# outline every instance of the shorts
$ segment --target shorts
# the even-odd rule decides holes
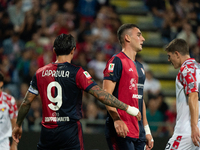
[[[173,135],[169,140],[166,146],[165,150],[200,150],[200,148],[194,145],[192,141],[192,139],[190,135]]]
[[[109,149],[112,150],[143,150],[147,149],[145,148],[146,146],[146,142],[144,141],[142,141],[139,139],[132,138],[128,137],[124,138],[120,137],[112,137],[110,138],[106,138],[108,145]]]
[[[83,140],[83,136],[82,127],[80,121],[76,121],[72,122],[71,121],[66,124],[67,125],[60,126],[56,128],[49,129],[42,126],[42,128],[39,142],[37,146],[37,150],[77,150],[84,150]]]
[[[116,132],[114,127],[114,123],[110,123],[107,121],[106,120],[105,130],[105,134],[107,143],[110,150],[145,150],[146,142],[146,140],[143,140],[135,138],[128,137],[124,138],[123,137],[119,137]]]
[[[9,138],[5,138],[1,140],[0,141],[0,149],[5,150],[10,150],[10,143]]]

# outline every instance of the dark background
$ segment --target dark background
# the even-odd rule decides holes
[[[107,146],[107,145],[104,134],[103,133],[101,134],[84,134],[83,136],[84,140],[84,144],[85,150],[109,150]],[[18,145],[18,150],[36,150],[37,148],[37,144],[39,140],[40,134],[39,132],[23,132],[22,137],[19,144]],[[154,148],[151,150],[164,150],[166,144],[169,138],[154,138]]]

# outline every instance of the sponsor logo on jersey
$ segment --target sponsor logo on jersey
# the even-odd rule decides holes
[[[134,94],[133,93],[132,98],[134,98],[141,99],[142,97],[142,95]]]
[[[132,90],[132,89],[136,90],[136,80],[133,78],[131,78],[130,83],[129,89]]]
[[[45,117],[45,122],[63,122],[70,121],[69,117]]]
[[[130,69],[128,70],[133,72],[133,69],[132,68],[128,68]]]
[[[115,63],[114,65],[114,63],[110,63],[108,67],[108,71],[111,72],[113,72],[114,68]]]
[[[91,78],[90,74],[86,71],[83,72],[86,77],[86,78],[90,79]]]

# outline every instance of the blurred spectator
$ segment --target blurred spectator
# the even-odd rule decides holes
[[[190,48],[196,44],[197,44],[197,38],[195,34],[192,30],[192,28],[190,24],[186,21],[183,23],[183,28],[181,32],[177,34],[177,37],[176,38],[184,39],[188,44]]]
[[[29,76],[30,65],[31,57],[33,52],[32,49],[28,48],[27,48],[23,50],[20,58],[19,59],[19,60],[17,64],[17,68],[16,68],[18,72],[18,77],[19,75],[20,82],[24,82],[28,84],[30,83]]]
[[[4,74],[4,85],[6,86],[8,84],[12,83],[12,77],[14,70],[14,68],[8,57],[8,55],[7,57],[6,55],[2,57],[0,67],[1,72]]]
[[[63,10],[64,16],[66,20],[66,23],[68,27],[69,31],[75,30],[79,29],[80,25],[80,15],[75,11],[76,1],[74,0],[65,0],[65,1],[62,8]]]
[[[98,11],[99,5],[98,0],[78,0],[78,4],[77,8],[76,8],[79,13],[81,16],[81,20],[82,24],[85,24],[87,22],[92,23],[96,14],[97,9]]]
[[[22,24],[24,20],[25,16],[25,12],[23,11],[22,4],[23,1],[21,0],[14,0],[13,3],[13,5],[9,5],[8,7],[8,11],[9,15],[11,21],[14,26],[14,30],[17,32],[19,32],[20,27]]]
[[[169,107],[167,103],[165,102],[165,98],[164,94],[160,92],[159,94],[158,92],[158,96],[157,94],[156,98],[158,105],[158,109],[163,115],[164,116],[164,120],[167,120],[166,112],[168,111]]]
[[[83,52],[81,52],[76,55],[78,55],[76,60],[72,60],[74,61],[72,62],[78,66],[84,67],[83,68],[84,70],[88,70],[87,63],[86,54]]]
[[[4,12],[1,19],[0,20],[0,42],[2,45],[2,41],[5,39],[10,38],[12,34],[14,29],[13,25],[10,21],[10,20],[9,16],[7,12]]]
[[[198,42],[197,40],[197,44],[200,48],[200,24],[197,28],[196,34],[197,36]]]
[[[20,37],[19,33],[14,32],[11,37],[12,38],[5,39],[3,42],[3,50],[4,48],[3,54],[8,56],[10,61],[13,63],[15,63],[15,61],[19,58],[20,54],[24,48],[25,47],[25,43],[20,39]]]
[[[177,113],[176,112],[176,101],[172,101],[172,103],[168,106],[170,106],[168,110],[166,111],[165,115],[167,116],[167,120],[165,121],[168,125],[166,126],[167,128],[168,133],[169,131],[168,135],[171,136],[173,135],[174,128],[176,120]]]
[[[152,135],[156,137],[162,135],[162,126],[159,125],[160,122],[161,124],[164,120],[164,117],[162,113],[158,110],[158,103],[156,99],[157,98],[152,95],[149,100],[148,103],[146,113],[149,124],[149,126],[151,130]]]
[[[158,94],[161,90],[161,86],[159,80],[153,77],[153,75],[152,71],[148,70],[147,72],[146,70],[146,77],[144,85],[144,93],[148,95],[148,94],[152,94],[154,95]]]
[[[167,10],[166,9],[166,14],[164,18],[163,26],[161,30],[162,34],[163,41],[167,43],[174,39],[179,31],[181,30],[182,26],[182,21],[178,16],[176,12],[173,8],[174,7],[172,7]]]
[[[33,102],[32,101],[31,107],[26,117],[28,121],[29,129],[29,130],[34,131],[35,120],[37,120],[37,119],[42,117],[41,101],[39,98],[40,97],[36,97]]]
[[[162,28],[163,23],[165,14],[166,7],[165,4],[165,0],[146,0],[146,5],[152,13],[153,14],[154,22],[155,27],[160,28],[158,29]]]
[[[178,0],[178,2],[177,0],[175,4],[174,4],[176,12],[178,13],[178,17],[182,18],[183,20],[187,14],[191,9],[192,11],[193,6],[192,3],[189,3],[189,0]]]
[[[45,65],[46,65],[54,61],[55,59],[53,52],[53,47],[50,45],[45,45],[43,50],[45,51],[42,53],[43,54],[39,56],[37,60],[38,66],[39,68],[44,66]]]
[[[200,47],[197,45],[195,45],[195,46],[191,48],[190,55],[190,56],[196,60],[198,62],[200,62]]]
[[[109,36],[110,36],[110,31],[106,28],[105,23],[106,23],[105,20],[106,22],[105,18],[106,16],[104,14],[100,13],[98,13],[96,18],[91,27],[91,34],[92,34],[94,39],[98,45],[100,45],[106,41],[107,41]]]
[[[30,13],[26,13],[25,19],[23,23],[20,28],[20,34],[21,32],[20,36],[20,40],[21,39],[25,42],[31,41],[32,39],[33,34],[36,33],[37,29],[37,27],[34,16],[32,16],[34,15]]]
[[[116,33],[111,32],[109,38],[108,36],[108,40],[102,44],[100,48],[98,48],[102,50],[101,51],[106,55],[105,57],[106,61],[110,59],[113,55],[120,52],[121,50],[121,46],[118,41]]]
[[[88,64],[88,68],[90,68],[94,69],[95,73],[95,77],[96,76],[98,80],[102,81],[104,76],[103,73],[104,70],[106,65],[105,58],[105,54],[101,52],[96,52],[95,59],[91,60]]]

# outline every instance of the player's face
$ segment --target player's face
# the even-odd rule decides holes
[[[174,67],[176,69],[180,67],[181,65],[179,57],[177,53],[176,52],[174,53],[170,52],[166,53],[168,54],[168,61],[171,62],[171,63]]]
[[[141,31],[137,28],[136,27],[132,29],[131,32],[130,36],[131,38],[131,45],[136,51],[137,52],[141,51],[142,49],[143,42],[145,41],[144,37],[142,35]]]

